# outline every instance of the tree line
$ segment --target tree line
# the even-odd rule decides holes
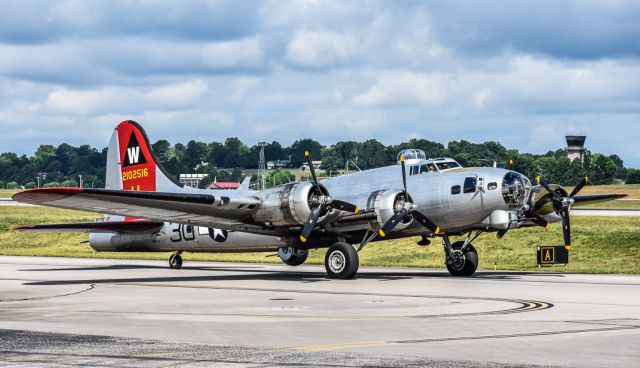
[[[625,167],[621,157],[587,151],[584,162],[568,160],[566,149],[560,149],[542,154],[530,154],[508,149],[498,142],[472,143],[464,140],[449,142],[447,146],[440,143],[422,139],[415,139],[395,145],[385,145],[375,139],[370,139],[363,142],[341,141],[329,146],[324,146],[312,139],[296,140],[291,146],[285,147],[275,140],[264,147],[266,160],[289,160],[289,167],[296,171],[305,161],[304,153],[307,149],[315,160],[322,160],[321,168],[326,176],[340,175],[345,170],[368,169],[395,164],[398,152],[407,148],[423,149],[428,157],[452,157],[464,166],[490,166],[495,162],[498,167],[508,167],[509,160],[513,160],[513,169],[531,178],[541,174],[547,181],[565,185],[576,184],[581,177],[589,176],[593,184],[609,184],[617,182],[640,183],[640,170]],[[52,145],[40,145],[32,156],[23,155],[7,152],[0,154],[0,188],[36,187],[40,180],[40,186],[77,186],[81,174],[85,187],[104,187],[107,148],[97,149],[88,145],[74,146],[65,143],[56,147]],[[203,181],[202,186],[216,179],[220,181],[240,181],[244,174],[242,169],[257,169],[260,149],[258,145],[248,146],[239,139],[234,137],[221,142],[204,143],[192,140],[185,144],[180,143],[172,144],[166,140],[159,140],[151,145],[162,165],[176,177],[182,173],[202,173],[208,175],[208,180]],[[290,171],[272,171],[267,178],[267,185],[277,184],[294,179]]]

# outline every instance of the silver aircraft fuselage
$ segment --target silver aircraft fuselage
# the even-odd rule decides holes
[[[506,174],[513,171],[498,168],[484,167],[475,168],[459,168],[442,171],[411,175],[407,175],[407,188],[419,210],[425,213],[443,230],[450,231],[467,228],[480,224],[496,210],[511,211],[504,199],[502,193],[503,181]],[[349,201],[364,209],[368,209],[372,205],[367,202],[372,192],[379,188],[402,189],[401,167],[397,165],[368,170],[338,177],[326,179],[321,182],[331,193],[334,197]],[[477,181],[473,189],[465,191],[464,185],[467,178],[473,178]],[[460,192],[456,194],[451,189],[460,186]],[[425,228],[414,226],[419,232],[424,232]],[[403,232],[413,233],[412,226]],[[483,188],[478,188],[477,183],[483,181]]]
[[[283,238],[275,236],[246,233],[221,229],[204,227],[187,224],[165,223],[159,228],[153,231],[137,232],[89,233],[89,244],[95,251],[136,252],[170,252],[175,251],[229,253],[238,252],[255,252],[276,251],[287,244]]]

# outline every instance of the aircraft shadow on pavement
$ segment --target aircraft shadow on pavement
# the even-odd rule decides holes
[[[89,284],[147,283],[186,282],[219,281],[244,281],[257,280],[290,281],[308,283],[333,281],[323,272],[306,271],[302,272],[293,270],[289,271],[258,269],[251,266],[246,268],[234,266],[218,266],[214,267],[182,267],[183,271],[217,271],[217,275],[179,275],[180,270],[174,270],[176,276],[137,277],[81,279],[67,280],[36,281],[26,282],[25,285],[56,285]],[[381,281],[388,281],[412,279],[447,278],[455,279],[445,271],[409,271],[405,272],[399,271],[371,271],[361,270],[354,279],[373,279]],[[462,280],[520,280],[523,276],[532,275],[547,277],[566,277],[557,273],[510,271],[487,271],[478,273],[472,278],[455,278]],[[142,265],[116,265],[112,266],[102,266],[46,269],[48,268],[26,270],[22,271],[40,271],[44,272],[55,271],[115,271],[141,269],[165,269],[167,267]]]
[[[97,266],[75,267],[47,268],[26,269],[22,269],[18,271],[46,272],[53,271],[85,271],[108,270],[123,270],[146,269],[167,269],[167,266],[153,265],[138,265],[133,264],[129,265],[117,265]],[[200,269],[204,270],[209,269],[219,270],[232,269],[241,269],[237,266],[218,266],[214,267],[184,267],[184,269]],[[250,270],[255,267],[259,268],[259,265],[241,270]]]

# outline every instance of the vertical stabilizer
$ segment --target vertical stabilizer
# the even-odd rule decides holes
[[[182,191],[182,184],[178,182],[159,165],[144,129],[137,122],[127,120],[122,122],[116,127],[109,144],[107,156],[106,183],[106,188],[116,190],[156,191],[171,192]]]

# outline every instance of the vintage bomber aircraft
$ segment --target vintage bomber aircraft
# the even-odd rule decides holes
[[[31,189],[15,194],[13,199],[25,203],[96,212],[108,215],[99,222],[93,223],[25,226],[19,229],[37,231],[89,231],[91,245],[97,250],[124,251],[172,251],[170,266],[178,269],[182,263],[180,253],[184,251],[231,252],[277,251],[280,258],[290,266],[304,263],[309,249],[326,247],[325,268],[330,278],[349,279],[356,274],[359,263],[358,254],[369,242],[411,236],[423,236],[417,244],[428,245],[433,237],[442,237],[447,269],[453,276],[472,276],[478,265],[478,255],[472,243],[482,232],[496,232],[500,239],[511,229],[532,226],[549,227],[552,222],[562,222],[565,246],[571,247],[569,212],[572,206],[621,198],[625,194],[576,195],[589,180],[585,177],[571,192],[537,178],[538,184],[532,186],[529,179],[515,171],[492,167],[464,168],[451,158],[427,159],[422,151],[414,149],[402,151],[398,157],[398,164],[318,181],[311,159],[306,152],[312,179],[257,191],[249,189],[246,180],[239,190],[207,190],[184,187],[173,179],[158,163],[143,128],[134,121],[124,121],[116,127],[109,144],[105,189],[58,188]],[[452,243],[450,237],[466,234],[466,239]],[[351,244],[359,244],[357,251]]]

